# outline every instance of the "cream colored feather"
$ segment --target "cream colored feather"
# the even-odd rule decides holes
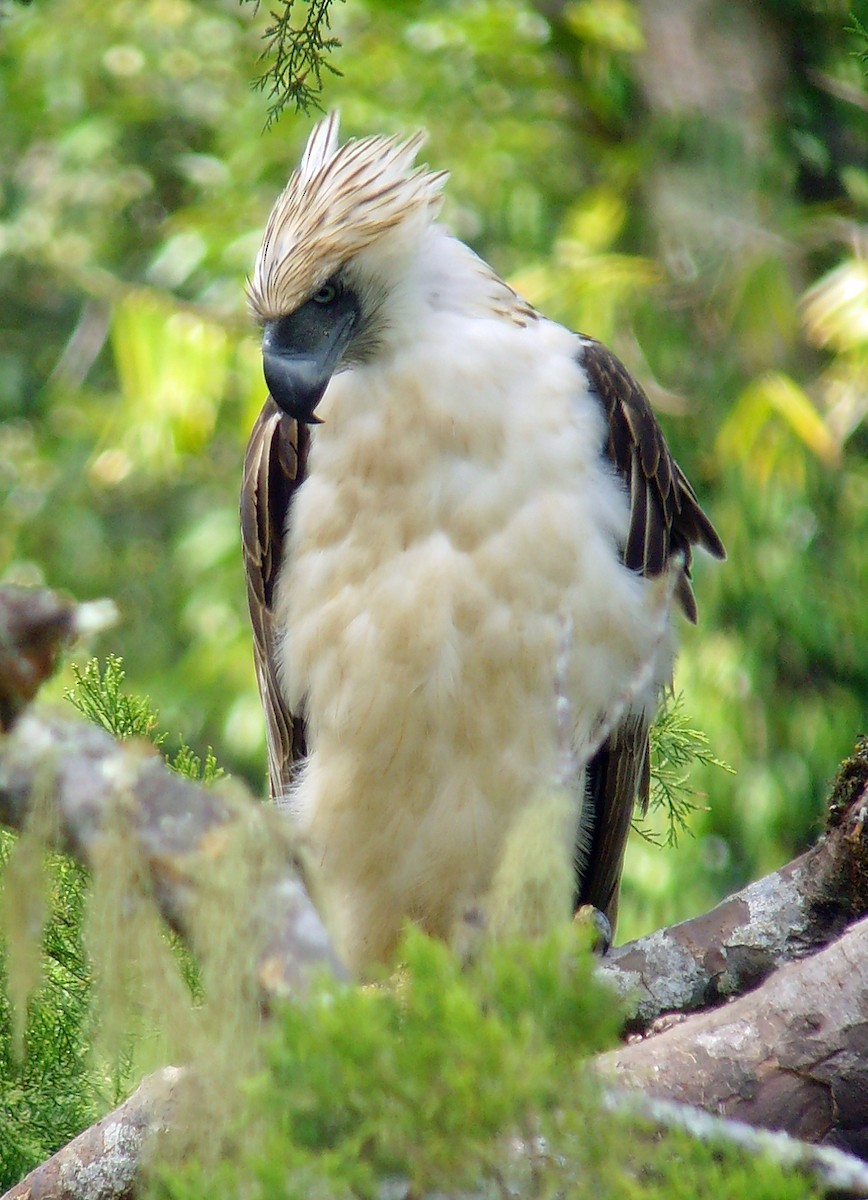
[[[339,267],[395,227],[421,212],[428,220],[436,216],[447,174],[412,169],[413,162],[426,137],[420,132],[406,142],[396,138],[370,137],[338,145],[338,114],[332,113],[315,127],[301,161],[272,210],[247,294],[254,317],[263,322],[292,311]]]
[[[551,802],[557,757],[556,676],[560,630],[572,629],[563,679],[576,747],[587,745],[641,671],[649,683],[627,713],[640,732],[672,670],[672,638],[660,635],[659,588],[623,560],[637,518],[630,479],[641,479],[647,544],[667,570],[671,545],[688,547],[674,567],[688,596],[689,544],[722,548],[671,458],[641,390],[601,399],[585,365],[603,350],[539,315],[435,220],[445,177],[412,167],[422,139],[367,138],[338,147],[335,115],[316,126],[301,162],[272,211],[250,287],[251,306],[262,322],[292,312],[338,269],[373,313],[375,349],[333,377],[316,411],[319,418],[281,518],[286,528],[267,535],[281,547],[282,561],[268,612],[264,696],[284,711],[283,729],[303,715],[308,753],[285,800],[311,847],[329,923],[341,953],[354,971],[389,957],[407,919],[444,938],[492,891],[502,909],[513,857],[532,839],[534,860],[527,896],[552,864],[542,903],[570,912],[569,864],[594,833],[585,801],[584,765]],[[259,426],[278,442],[253,445],[248,462],[266,463],[284,435],[273,417]],[[633,763],[617,800],[628,819],[642,759]],[[245,493],[252,538],[262,526],[252,472]],[[610,872],[616,896],[624,835],[617,835]],[[257,554],[249,551],[251,594],[262,595]]]

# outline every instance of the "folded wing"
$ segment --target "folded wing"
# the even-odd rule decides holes
[[[585,337],[581,359],[592,392],[605,413],[609,431],[604,451],[629,491],[630,523],[623,554],[624,566],[649,578],[665,573],[676,553],[681,556],[682,566],[674,593],[689,621],[696,622],[697,612],[690,576],[693,546],[699,545],[716,558],[725,558],[724,546],[701,507],[691,485],[672,456],[645,393],[622,364],[604,345]],[[589,763],[587,786],[591,809],[589,834],[582,823],[583,869],[577,873],[576,904],[591,904],[605,913],[614,928],[624,854],[635,802],[646,806],[649,792],[648,721],[642,715],[628,713]]]
[[[276,802],[286,795],[298,765],[306,753],[303,715],[290,713],[283,699],[276,675],[276,654],[273,603],[274,590],[282,561],[287,518],[293,494],[304,478],[309,436],[308,430],[282,412],[269,397],[255,424],[246,451],[241,498],[242,540],[249,608],[254,638],[254,652],[257,680],[265,714],[270,792]]]

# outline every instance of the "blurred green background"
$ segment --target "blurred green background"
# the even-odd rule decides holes
[[[828,779],[866,724],[868,666],[868,96],[852,14],[866,22],[866,6],[819,0],[348,0],[331,7],[335,75],[325,74],[322,105],[341,107],[345,135],[427,128],[429,164],[452,171],[444,219],[547,314],[608,342],[647,387],[672,445],[729,547],[728,564],[696,564],[700,626],[685,629],[677,678],[688,713],[736,774],[703,768],[693,773],[701,804],[677,850],[659,850],[636,838],[628,855],[620,937],[631,936],[703,908],[733,887],[783,862],[818,835]],[[264,790],[264,735],[252,669],[237,526],[237,496],[244,443],[264,395],[257,341],[242,294],[269,210],[314,119],[288,112],[265,133],[268,99],[252,88],[269,13],[232,0],[40,0],[0,10],[0,580],[65,588],[79,598],[114,596],[124,620],[96,649],[123,655],[130,689],[150,694],[164,726]]]

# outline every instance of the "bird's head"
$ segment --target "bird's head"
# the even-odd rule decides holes
[[[409,256],[438,212],[446,173],[432,173],[412,165],[425,136],[420,133],[406,141],[378,136],[338,144],[338,115],[334,112],[315,126],[300,162],[272,209],[247,293],[251,310],[263,328],[264,374],[272,396],[281,409],[301,422],[317,423],[314,412],[334,372],[370,357],[383,332],[385,301]]]

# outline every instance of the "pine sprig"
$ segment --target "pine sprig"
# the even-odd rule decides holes
[[[84,869],[63,856],[52,854],[47,857],[49,913],[43,936],[40,983],[27,1000],[23,1047],[17,1030],[26,1006],[15,1009],[10,982],[15,955],[28,952],[24,944],[29,936],[21,926],[5,929],[0,941],[0,1188],[7,1187],[102,1114],[103,1075],[93,1062],[90,1008],[92,972],[82,941],[82,925],[88,876]],[[18,848],[18,837],[0,829],[0,889],[12,887],[9,859]],[[38,866],[41,873],[44,864],[40,854]]]
[[[179,748],[172,758],[165,758],[170,769],[190,780],[208,785],[223,777],[225,773],[218,763],[211,747],[207,748],[204,761],[187,745],[185,741],[181,740]]]
[[[675,846],[681,833],[690,833],[689,816],[704,806],[698,803],[699,793],[688,783],[692,766],[696,763],[716,767],[734,775],[734,769],[712,752],[707,735],[702,730],[696,729],[684,711],[683,692],[670,698],[662,707],[650,731],[651,781],[649,808],[663,810],[667,823],[666,832],[661,836],[635,822],[633,827],[650,843]]]
[[[97,658],[90,659],[83,669],[73,662],[70,667],[77,686],[65,689],[65,697],[88,720],[122,740],[137,737],[145,738],[158,746],[165,740],[166,734],[157,731],[158,712],[153,708],[149,697],[132,695],[123,691],[121,686],[125,677],[122,659],[109,653],[103,671]]]
[[[862,66],[864,72],[868,75],[868,29],[862,21],[852,12],[850,18],[852,24],[845,26],[845,32],[852,33],[862,40],[863,46],[862,50],[853,51],[852,56],[857,58]]]
[[[293,25],[292,18],[296,0],[285,0],[281,9],[271,11],[273,23],[265,30],[264,39],[266,44],[259,61],[269,64],[253,85],[258,90],[266,92],[270,103],[265,129],[270,128],[290,103],[306,114],[312,108],[321,108],[319,97],[323,87],[323,75],[326,71],[338,77],[342,74],[329,60],[329,55],[341,46],[340,39],[330,35],[330,10],[335,0],[309,0],[303,21],[300,25]]]
[[[154,709],[148,696],[140,696],[123,691],[122,685],[125,675],[122,658],[109,654],[103,669],[97,657],[90,660],[82,668],[73,662],[71,669],[76,682],[76,687],[65,689],[65,696],[86,719],[104,729],[120,740],[136,737],[145,738],[158,748],[166,741],[167,733],[158,728],[158,710]],[[180,738],[179,747],[173,756],[164,755],[167,766],[177,773],[195,782],[210,784],[224,776],[225,772],[218,764],[212,748],[208,747],[203,761],[184,740]]]

